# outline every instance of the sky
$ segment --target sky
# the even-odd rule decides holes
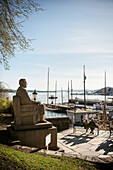
[[[113,20],[113,0],[46,0],[40,0],[39,2],[44,11],[39,11],[31,14],[28,20],[24,22],[22,30],[26,38],[33,39],[31,46],[33,49],[33,51],[22,52],[17,50],[15,53],[15,57],[9,60],[10,70],[6,71],[3,67],[4,66],[0,66],[1,77],[1,81],[7,83],[9,88],[14,89],[18,89],[18,82],[20,78],[26,78],[28,85],[27,89],[35,90],[47,90],[47,86],[48,66],[50,69],[50,86],[49,84],[50,90],[55,90],[55,83],[57,80],[57,89],[60,90],[61,88],[68,89],[68,80],[70,85],[71,79],[73,88],[73,89],[78,90],[83,89],[83,65],[85,65],[86,81],[86,89],[96,90],[94,89],[104,88],[105,74],[106,70],[106,85],[113,88]]]

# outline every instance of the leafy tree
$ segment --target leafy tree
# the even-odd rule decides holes
[[[6,83],[2,82],[0,82],[0,98],[4,98],[8,97],[7,87],[8,89],[9,87]]]
[[[15,48],[19,47],[19,49],[26,50],[26,49],[30,49],[30,40],[28,39],[26,39],[21,30],[23,19],[24,17],[24,20],[28,18],[29,14],[35,11],[42,10],[43,10],[38,3],[37,0],[0,0],[0,64],[4,65],[5,70],[6,69],[9,69],[9,65],[8,62],[10,58],[14,56]]]

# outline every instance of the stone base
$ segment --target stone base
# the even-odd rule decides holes
[[[45,121],[32,125],[33,124],[29,125],[17,125],[13,122],[11,122],[11,126],[13,129],[14,130],[27,130],[36,129],[40,129],[51,128],[52,127],[52,123],[45,120]]]
[[[49,128],[37,128],[37,130],[35,126],[34,130],[32,126],[32,129],[27,129],[21,130],[23,129],[19,130],[14,130],[14,127],[10,126],[9,128],[8,126],[8,130],[12,138],[16,138],[15,137],[20,140],[20,144],[23,145],[27,146],[34,147],[41,149],[46,148],[46,144],[45,146],[46,140],[46,136],[51,133],[51,143],[49,144],[49,148],[52,149],[57,149],[57,128],[53,126]]]

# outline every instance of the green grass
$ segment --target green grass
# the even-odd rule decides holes
[[[94,163],[90,163],[90,162],[78,159],[69,158],[57,156],[43,155],[37,155],[32,153],[32,154],[22,152],[15,150],[11,148],[0,145],[0,168],[2,169],[6,169],[3,167],[7,167],[10,169],[15,169],[16,166],[16,169],[36,170],[42,169],[45,170],[55,170],[59,169],[60,170],[81,170],[88,169],[90,170],[97,169],[96,165]]]

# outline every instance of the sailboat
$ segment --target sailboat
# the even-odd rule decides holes
[[[74,108],[75,109],[67,110],[67,114],[70,118],[72,121],[74,116],[75,118],[74,117],[75,121],[75,122],[80,123],[84,120],[82,119],[90,119],[91,117],[96,118],[99,111],[93,110],[89,108],[86,107],[86,98],[85,83],[86,79],[85,70],[85,64],[83,67],[83,76],[84,90],[84,106],[80,106],[79,108],[79,105],[75,105]]]
[[[56,91],[57,86],[57,82],[56,81],[55,88],[55,95],[56,96],[52,95],[49,97],[47,98],[51,100],[51,104],[47,104],[45,108],[47,111],[58,112],[60,112],[60,110],[57,106],[56,108],[56,100],[58,97],[56,95],[57,89]],[[53,101],[53,100],[55,100],[55,105]]]
[[[86,106],[86,96],[85,83],[86,79],[85,70],[85,64],[83,67],[83,81],[84,91],[83,95],[84,93],[84,106],[80,105],[79,106],[78,98],[75,98],[75,100],[73,100],[73,95],[76,95],[76,93],[73,93],[72,84],[72,79],[71,82],[71,100],[70,100],[72,104],[72,101],[75,101],[76,105],[75,103],[75,108],[83,109],[87,109]]]
[[[56,99],[59,97],[56,96],[57,92],[57,82],[56,80],[55,89],[55,96],[53,95],[49,96],[49,67],[48,70],[48,76],[47,89],[47,104],[45,106],[45,110],[55,112],[60,112],[60,109],[56,107]],[[49,104],[49,98],[51,100],[51,104]],[[53,101],[55,98],[55,104],[54,106]]]

